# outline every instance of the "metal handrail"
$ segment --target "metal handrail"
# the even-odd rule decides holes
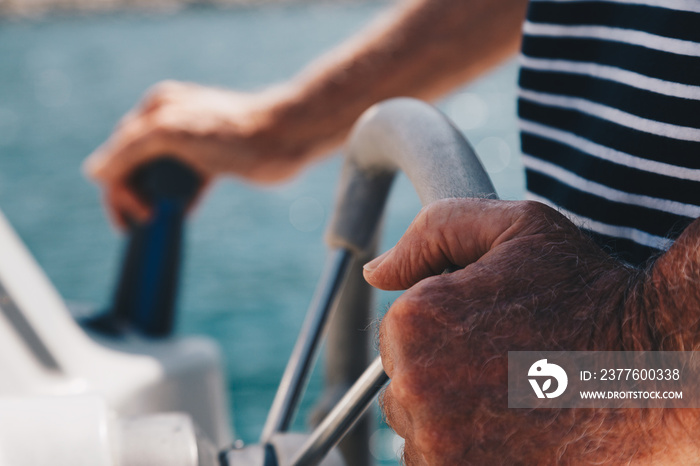
[[[332,249],[339,251],[351,251],[357,256],[366,256],[372,247],[390,187],[397,171],[402,170],[412,182],[423,205],[445,198],[487,197],[497,198],[494,187],[473,149],[464,137],[444,115],[428,104],[414,99],[399,98],[386,101],[367,110],[356,124],[351,134],[334,214],[326,234],[326,241]],[[294,466],[316,466],[353,426],[388,379],[381,365],[381,360],[377,358],[315,430],[290,464]],[[340,304],[342,312],[353,311]]]
[[[335,305],[345,283],[351,260],[351,254],[345,250],[339,250],[333,252],[328,261],[324,273],[315,293],[296,343],[282,378],[261,435],[261,443],[265,444],[270,442],[276,433],[287,431],[301,396],[313,363],[328,318]]]
[[[358,252],[364,251],[370,246],[384,207],[388,192],[396,172],[400,170],[410,179],[423,205],[445,198],[488,197],[496,198],[495,189],[471,145],[443,114],[432,106],[416,99],[395,98],[376,105],[365,112],[351,132],[337,200],[333,217],[325,238],[331,248],[345,248]]]

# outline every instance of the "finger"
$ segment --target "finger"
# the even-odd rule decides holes
[[[198,208],[202,201],[206,196],[212,184],[212,181],[211,177],[205,176],[200,173],[201,179],[202,177],[201,185],[196,194],[194,198],[187,207],[186,213],[189,215]]]
[[[124,231],[128,228],[128,223],[125,217],[119,210],[115,209],[109,201],[107,194],[103,194],[102,199],[103,204],[109,220],[112,225],[119,231]]]
[[[390,336],[391,334],[387,327],[389,326],[390,319],[385,317],[381,320],[379,335],[379,351],[384,371],[390,379],[394,371],[394,360],[391,349],[391,341]]]
[[[164,80],[154,85],[145,92],[137,107],[138,111],[145,114],[150,113],[160,108],[164,102],[173,98],[173,96],[177,95],[187,88],[187,84],[171,80]]]
[[[109,140],[86,159],[83,165],[83,170],[88,177],[106,184],[114,183],[118,180],[124,179],[139,165],[154,159],[167,152],[167,148],[159,134],[154,128],[147,127],[139,122],[135,122],[116,133]]]
[[[407,289],[424,278],[441,273],[449,267],[464,267],[476,261],[494,247],[516,236],[534,233],[566,221],[564,217],[542,204],[528,201],[513,202],[484,199],[444,199],[431,204],[420,212],[396,246],[381,256],[365,265],[364,276],[369,283],[377,288],[389,290]]]
[[[126,186],[120,183],[115,183],[107,188],[105,194],[105,200],[110,216],[114,222],[120,229],[124,229],[128,225],[128,221],[134,221],[140,223],[146,222],[151,215],[151,207],[144,202],[131,190]]]
[[[402,456],[403,462],[406,466],[426,466],[429,464],[424,457],[416,447],[414,442],[410,439],[407,439],[404,444]]]
[[[388,426],[392,428],[396,434],[405,439],[411,436],[412,430],[409,416],[406,411],[401,405],[397,403],[392,391],[392,383],[389,384],[379,397],[379,403],[384,419]]]
[[[165,81],[157,84],[147,91],[137,106],[131,110],[120,120],[108,142],[93,153],[85,162],[83,166],[85,172],[88,176],[98,180],[114,179],[123,176],[133,168],[133,162],[142,159],[143,155],[136,150],[138,141],[141,145],[152,140],[144,141],[144,133],[155,133],[155,127],[152,120],[156,119],[153,114],[158,110],[177,93],[187,86],[185,84],[172,81]],[[153,135],[145,137],[153,140]],[[122,153],[127,151],[128,155]]]

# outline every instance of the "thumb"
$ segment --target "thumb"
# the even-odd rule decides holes
[[[442,273],[446,269],[452,267],[462,268],[476,261],[494,247],[514,237],[535,233],[560,220],[566,221],[563,216],[542,204],[529,201],[514,202],[485,199],[443,199],[428,205],[418,214],[396,246],[364,266],[364,278],[372,285],[380,289],[391,290],[407,289],[424,278]]]

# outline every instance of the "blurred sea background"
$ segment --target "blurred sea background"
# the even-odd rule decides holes
[[[312,3],[224,8],[203,5],[164,13],[122,12],[86,15],[62,14],[20,19],[0,18],[0,207],[66,300],[102,309],[110,302],[125,239],[110,227],[100,205],[99,190],[81,175],[81,161],[108,136],[113,126],[150,85],[167,78],[249,90],[284,80],[300,70],[307,62],[355,32],[391,4],[378,2]],[[178,333],[209,335],[219,343],[226,359],[226,374],[238,437],[247,442],[256,442],[323,265],[326,250],[322,238],[331,210],[341,162],[339,153],[283,185],[263,188],[234,180],[219,182],[192,217],[187,232],[187,249],[179,306]],[[522,199],[524,187],[515,115],[517,68],[513,61],[438,103],[476,147],[502,198]],[[421,206],[409,183],[400,177],[390,197],[382,251],[395,244]],[[396,464],[395,450],[399,442],[385,425],[378,424],[372,439],[372,453],[380,464]],[[322,390],[321,367],[314,372],[294,427],[304,429],[307,416]],[[377,314],[384,313],[397,294],[381,293],[376,301]]]

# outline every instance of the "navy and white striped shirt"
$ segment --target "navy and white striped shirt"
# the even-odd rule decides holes
[[[593,234],[599,241],[630,262],[641,263],[654,253],[669,247],[673,240],[691,221],[700,216],[700,0],[532,0],[524,26],[520,81],[519,112],[528,197],[555,206]]]

